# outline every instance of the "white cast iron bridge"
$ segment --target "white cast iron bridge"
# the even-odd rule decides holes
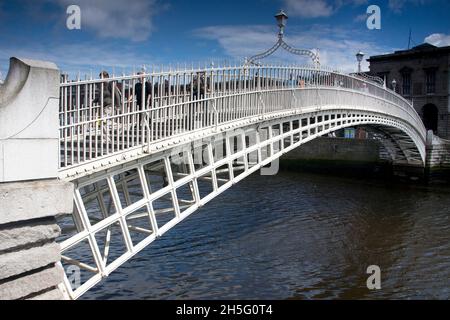
[[[365,77],[361,73],[350,75],[319,67],[319,55],[311,51],[294,49],[284,42],[283,37],[287,16],[282,11],[276,16],[280,30],[276,44],[270,50],[250,58],[243,65],[151,71],[129,76],[114,77],[104,74],[98,80],[68,81],[65,77],[60,86],[60,161],[59,178],[75,184],[73,215],[60,217],[62,261],[66,274],[63,290],[72,298],[76,299],[117,268],[201,207],[244,178],[259,170],[264,174],[277,173],[271,164],[284,154],[313,139],[347,127],[363,126],[379,139],[394,164],[424,166],[426,155],[426,129],[411,103],[387,88],[382,81]],[[275,52],[280,47],[294,54],[310,56],[314,63],[313,68],[284,65],[263,65],[256,62]],[[79,279],[75,276],[78,270],[82,271]]]
[[[213,67],[146,73],[136,75],[60,83],[60,178],[75,183],[74,215],[62,217],[60,223],[63,229],[61,241],[63,266],[67,272],[72,264],[81,269],[81,286],[75,287],[69,271],[65,283],[68,294],[73,298],[77,298],[129,259],[208,202],[249,175],[261,169],[270,175],[270,164],[284,154],[313,139],[346,127],[362,126],[375,132],[395,164],[424,166],[425,156],[426,130],[419,116],[409,102],[383,85],[361,77],[332,71],[325,68],[245,64],[240,66]]]

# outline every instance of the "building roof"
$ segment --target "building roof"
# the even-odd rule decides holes
[[[367,61],[371,62],[375,61],[392,60],[399,59],[416,57],[426,55],[428,56],[433,55],[441,55],[450,54],[450,46],[443,47],[439,47],[432,45],[428,43],[424,43],[408,50],[404,50],[396,51],[393,53],[375,56],[371,56]]]

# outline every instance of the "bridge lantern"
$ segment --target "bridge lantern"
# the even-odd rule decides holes
[[[279,36],[282,36],[284,32],[284,29],[287,23],[288,16],[286,14],[283,10],[280,10],[278,14],[275,15],[275,17],[277,21],[278,26],[280,29]]]
[[[358,63],[358,73],[361,73],[361,63],[365,54],[363,52],[359,51],[356,55],[356,56]]]
[[[396,92],[396,88],[397,82],[394,78],[392,81],[392,88],[394,92]]]
[[[356,54],[357,60],[358,62],[362,62],[364,55],[364,53],[360,51]]]

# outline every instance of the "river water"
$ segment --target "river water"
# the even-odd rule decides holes
[[[275,176],[252,175],[219,196],[137,255],[84,295],[82,299],[377,299],[450,298],[450,186],[431,187],[422,185],[305,173],[281,172]],[[381,267],[381,290],[369,291],[366,285],[366,268],[372,264]]]

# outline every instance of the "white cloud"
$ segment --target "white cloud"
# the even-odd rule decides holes
[[[436,46],[441,47],[446,46],[450,46],[450,35],[443,34],[439,33],[434,33],[436,34],[432,34],[425,38],[424,42],[429,43]]]
[[[288,15],[297,16],[305,18],[310,18],[327,17],[332,15],[341,7],[345,5],[351,5],[358,6],[367,3],[367,0],[337,0],[333,1],[325,0],[283,0],[283,4]]]
[[[153,30],[153,17],[161,6],[159,6],[157,0],[94,0],[52,0],[65,9],[70,5],[75,4],[81,7],[81,13],[82,28],[93,30],[99,37],[128,39],[132,41],[143,41],[148,39]]]
[[[355,22],[360,22],[365,21],[369,18],[368,17],[367,13],[365,13],[363,14],[357,15],[354,19]]]
[[[95,76],[102,68],[111,71],[115,70],[116,75],[124,72],[128,74],[135,68],[139,68],[144,64],[150,65],[158,62],[154,58],[148,55],[139,53],[136,47],[131,45],[127,46],[122,46],[120,51],[112,44],[94,43],[72,44],[57,44],[50,46],[47,44],[43,45],[39,43],[29,43],[26,47],[22,46],[0,45],[0,56],[5,58],[0,60],[0,70],[5,78],[9,62],[6,57],[14,57],[34,59],[55,62],[63,73],[69,73],[72,77],[80,72],[83,78],[85,74],[90,75],[91,71]]]
[[[288,36],[285,41],[292,46],[299,48],[312,50],[318,47],[320,54],[321,64],[327,66],[337,69],[349,72],[356,71],[357,66],[355,53],[361,50],[366,53],[366,57],[391,51],[394,49],[377,45],[369,41],[357,41],[353,39],[363,39],[362,34],[356,34],[354,30],[346,30],[315,25],[309,29],[295,30],[291,28]],[[197,37],[218,42],[228,56],[238,59],[243,59],[243,57],[250,57],[271,47],[276,41],[276,31],[273,27],[265,26],[209,26],[211,27],[202,28],[195,31]],[[291,63],[310,63],[309,58],[302,58],[283,51],[280,47],[279,51],[274,56],[275,59]],[[368,71],[368,63],[364,60],[363,68]]]
[[[405,5],[411,5],[409,4],[416,5],[422,5],[428,3],[426,2],[430,2],[430,0],[389,0],[389,1],[388,5],[391,10],[397,13],[401,13]]]
[[[0,42],[0,71],[3,77],[7,76],[10,56],[50,61],[56,63],[62,71],[75,75],[81,70],[81,74],[97,73],[101,67],[112,71],[114,67],[118,75],[124,70],[128,74],[134,67],[139,68],[143,63],[148,65],[161,62],[141,51],[143,47],[139,47],[139,43],[132,43],[118,47],[111,41],[91,41],[71,43],[65,42],[61,43],[50,38],[42,42],[28,39],[22,42],[16,41],[14,43]],[[146,40],[154,29],[153,24],[153,16],[160,10],[166,9],[165,5],[160,5],[160,0],[97,0],[93,1],[87,0],[43,0],[39,1],[31,0],[23,0],[33,19],[64,19],[64,27],[66,22],[64,16],[51,14],[44,5],[52,4],[59,6],[64,14],[68,5],[75,4],[80,6],[82,17],[82,29],[90,30],[100,37],[129,39],[134,42]],[[0,14],[2,5],[0,0]]]
[[[314,1],[306,0],[285,0],[284,2],[286,7],[286,11],[291,15],[296,16],[312,18],[319,17],[327,17],[333,14],[334,10],[333,6],[328,3],[324,0],[318,0]]]

